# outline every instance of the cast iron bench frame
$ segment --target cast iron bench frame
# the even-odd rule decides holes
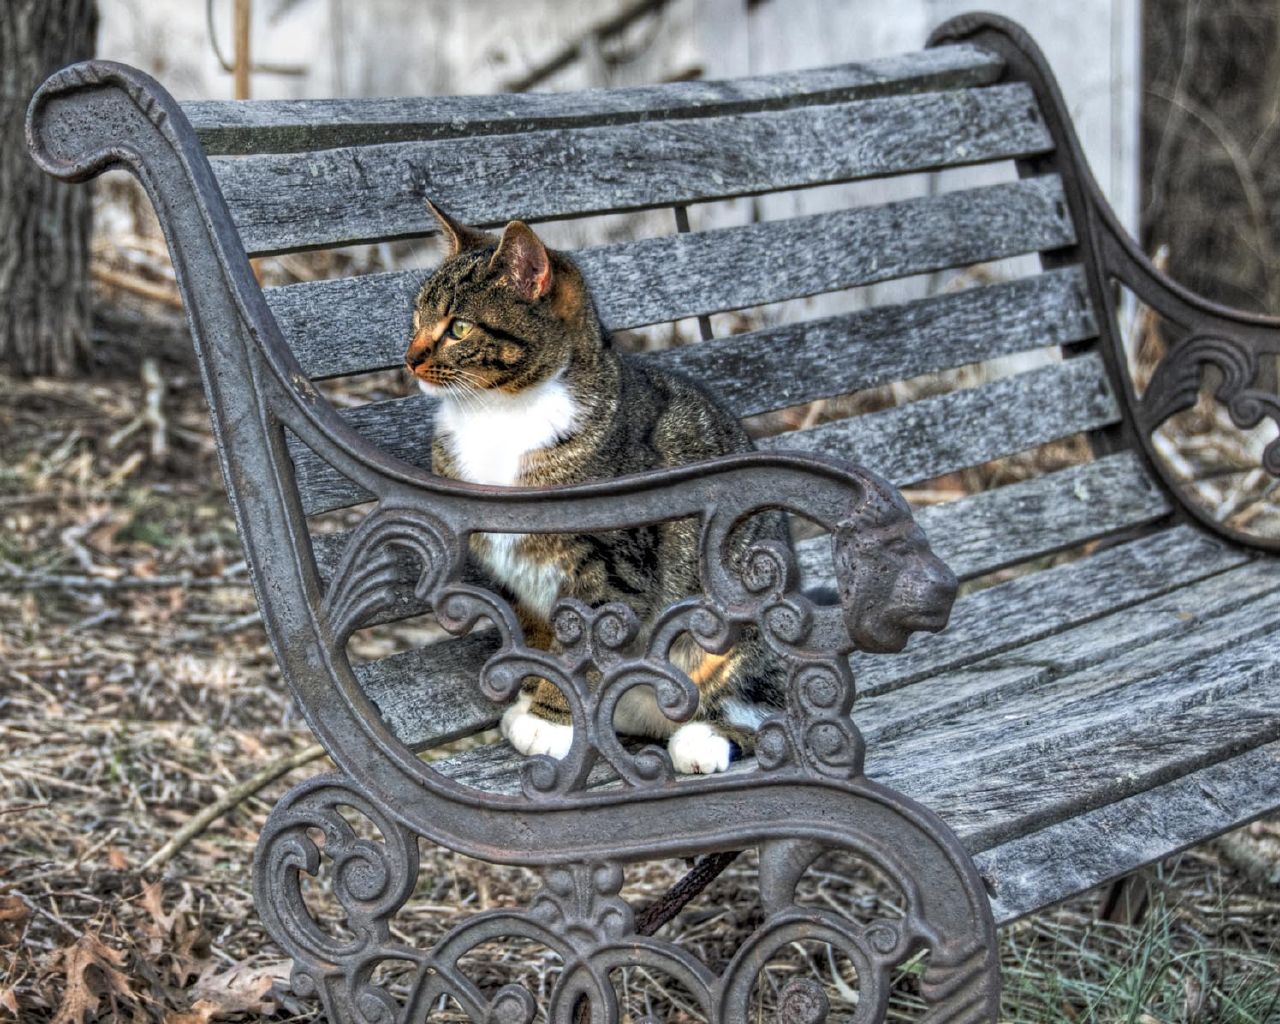
[[[256,235],[252,216],[236,223],[209,157],[272,141],[276,152],[580,127],[787,110],[790,89],[812,104],[895,104],[930,118],[929,102],[981,102],[983,87],[1025,83],[998,94],[1025,107],[1013,121],[1045,142],[1010,148],[1030,195],[1055,207],[1058,234],[1036,245],[1047,273],[1073,267],[1079,323],[1058,340],[1068,360],[1054,387],[1091,368],[1120,413],[1088,428],[1102,470],[1063,479],[1085,506],[1103,504],[1118,467],[1147,481],[1144,511],[1120,526],[1062,535],[1038,553],[1107,533],[1129,542],[1116,574],[1169,573],[1170,550],[1219,560],[1202,577],[1269,564],[1280,544],[1224,527],[1189,500],[1152,448],[1151,431],[1196,400],[1207,367],[1222,375],[1216,393],[1240,427],[1280,420],[1280,403],[1259,383],[1264,361],[1280,355],[1280,322],[1212,305],[1162,276],[1125,234],[1090,176],[1054,78],[1034,43],[1013,23],[972,14],[941,26],[924,55],[904,63],[604,94],[442,101],[440,116],[319,120],[292,107],[278,125],[249,106],[178,104],[148,76],[108,61],[79,64],[53,74],[32,100],[27,135],[38,163],[67,182],[123,166],[143,180],[166,232],[200,360],[222,465],[268,636],[301,709],[340,770],[292,788],[269,817],[254,866],[258,909],[295,962],[294,991],[321,998],[332,1020],[419,1020],[446,994],[476,1020],[532,1020],[533,997],[515,984],[483,993],[459,971],[459,959],[479,943],[514,934],[546,943],[565,963],[547,1012],[554,1021],[571,1021],[587,999],[593,1022],[618,1019],[609,970],[634,963],[671,973],[719,1020],[743,1020],[760,962],[795,938],[826,940],[854,960],[863,989],[856,1020],[881,1019],[891,967],[924,947],[931,954],[920,984],[932,1020],[993,1020],[999,996],[994,920],[1005,922],[1280,806],[1280,714],[1170,718],[1202,745],[1127,782],[1081,784],[1081,795],[987,822],[981,806],[940,817],[863,774],[864,739],[852,722],[853,678],[846,655],[878,640],[859,623],[887,594],[858,580],[858,567],[902,521],[895,493],[866,471],[821,454],[764,453],[552,492],[507,491],[442,481],[369,440],[324,399],[299,360],[276,319],[306,308],[304,290],[266,300],[247,255],[319,243]],[[691,685],[653,650],[635,653],[627,610],[567,605],[557,614],[563,658],[525,648],[508,606],[462,574],[468,532],[597,530],[676,516],[702,517],[704,596],[672,611],[666,629],[691,629],[709,647],[726,644],[741,623],[757,622],[797,663],[788,712],[763,728],[757,762],[716,777],[673,779],[664,754],[620,744],[609,726],[614,701],[630,685],[653,685],[671,715],[692,712]],[[576,741],[566,761],[497,759],[515,785],[423,762],[386,719],[398,715],[344,654],[354,629],[428,607],[455,634],[487,619],[503,640],[474,658],[484,699],[507,700],[527,671],[557,677],[574,703]],[[628,861],[717,854],[758,847],[764,925],[718,973],[676,943],[647,934],[619,893]],[[418,835],[487,861],[539,867],[545,886],[528,911],[494,911],[466,919],[429,952],[394,941],[388,923],[415,887]],[[721,557],[732,524],[761,507],[783,507],[831,530],[843,608],[806,598],[784,554],[761,548],[740,576]],[[860,926],[794,900],[798,880],[823,849],[843,849],[874,862],[903,893],[904,916]],[[1177,339],[1141,398],[1129,378],[1116,321],[1117,285],[1129,289],[1173,326]],[[329,473],[377,499],[377,509],[334,547],[309,536],[301,488]],[[320,868],[319,828],[352,938],[329,936],[306,910],[301,877]],[[821,1020],[826,1002],[812,982],[785,989],[779,1020]],[[1050,498],[1013,487],[970,543],[990,549],[1002,541],[1000,514]],[[403,1001],[373,979],[378,963],[408,962],[414,982]],[[1052,577],[1058,591],[1035,607],[1049,620],[1080,594],[1071,569]],[[392,209],[367,239],[425,233]],[[870,693],[910,693],[905,714],[929,717],[922,689],[902,690],[909,674]],[[879,173],[996,158],[957,150]],[[377,825],[382,843],[360,839],[342,809],[354,809]],[[436,725],[434,741],[483,726],[469,710],[465,726]],[[1126,606],[1119,600],[1067,622],[1076,627]],[[1275,675],[1268,664],[1256,690],[1236,694],[1246,707]],[[1052,780],[992,780],[1033,793]],[[589,667],[604,668],[611,686],[587,687]],[[1263,467],[1280,476],[1280,446],[1270,445]],[[873,176],[876,168],[828,173],[827,181]],[[867,705],[876,736],[891,740],[896,726],[879,722]],[[1146,824],[1155,807],[1168,817],[1154,836]],[[1023,630],[1022,641],[1052,638],[1052,628]],[[1204,671],[1240,674],[1217,655]],[[947,706],[983,700],[980,686]],[[768,191],[748,182],[729,195]]]

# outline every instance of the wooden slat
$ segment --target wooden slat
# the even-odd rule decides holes
[[[979,853],[974,860],[992,895],[992,907],[997,924],[1002,925],[1128,873],[1249,822],[1280,807],[1280,743],[1271,743],[1199,770],[1158,787],[1071,818]]]
[[[996,54],[967,45],[956,45],[850,64],[721,81],[700,81],[630,88],[597,89],[557,94],[535,93],[470,96],[183,103],[182,107],[209,155],[296,151],[428,139],[444,139],[589,125],[610,125],[652,120],[743,113],[989,84],[999,76],[1004,64]]]
[[[426,235],[434,227],[423,200],[429,197],[469,224],[499,224],[516,217],[537,220],[701,201],[1030,155],[1048,151],[1052,143],[1029,86],[1020,83],[965,90],[898,96],[758,113],[345,148],[302,153],[212,158],[214,172],[247,249],[258,254]]]
[[[937,477],[1077,433],[1099,428],[1119,420],[1119,411],[1107,381],[1105,368],[1098,353],[1090,355],[874,413],[760,439],[756,445],[763,450],[812,452],[845,458],[886,477],[901,487]]]
[[[1179,526],[1102,551],[1087,558],[1024,576],[967,595],[956,603],[946,629],[940,634],[916,634],[907,650],[891,657],[858,653],[851,659],[861,696],[868,697],[965,667],[974,662],[1079,625],[1137,603],[1155,598],[1249,561],[1249,555],[1191,527]]]
[[[1062,677],[1050,693],[1040,692],[1024,717],[1010,721],[997,712],[1000,730],[945,727],[932,732],[928,743],[878,750],[870,773],[940,812],[974,850],[983,849],[1169,781],[1184,774],[1280,738],[1280,716],[1276,710],[1280,634],[1279,602],[1266,599],[1266,610],[1252,606],[1210,624],[1211,637],[1192,634],[1198,646],[1171,650],[1160,642],[1143,651],[1138,665],[1131,655],[1119,670],[1110,662],[1090,672]],[[980,746],[984,753],[960,761],[960,754]]]
[[[1095,336],[1098,329],[1083,289],[1083,273],[1079,267],[1069,267],[1026,278],[985,286],[702,342],[650,355],[665,367],[705,383],[720,403],[741,417],[855,391],[1031,349],[1067,344]]]
[[[1119,454],[1095,463],[926,510],[917,516],[925,519],[935,549],[954,565],[971,569],[985,561],[1003,561],[1011,549],[1024,559],[1059,545],[1059,529],[1068,543],[1078,543],[1163,514],[1167,509],[1130,455]],[[357,675],[395,734],[412,747],[426,746],[493,725],[499,710],[480,695],[474,681],[480,667],[495,648],[493,640],[478,636],[463,644],[443,643],[358,666]],[[1229,564],[1218,549],[1195,543],[1195,535],[1180,535],[1176,543],[1143,547],[1124,557],[1109,552],[1090,559],[1068,577],[1073,584],[1130,604],[1149,594]],[[992,595],[1001,592],[998,586],[981,596],[980,607],[994,624],[986,642],[996,649],[1039,636],[1056,622],[1060,628],[1098,616],[1102,609],[1087,599],[1044,614],[1044,625],[1010,610],[1008,635],[995,628],[1005,617]],[[968,521],[999,521],[1003,515],[1005,549],[983,553],[954,538],[963,535]],[[799,546],[800,561],[811,568],[805,580],[812,584],[830,584],[821,571],[829,543],[822,537]],[[961,635],[960,650],[938,653],[937,671],[978,658],[977,643],[971,626]],[[1165,573],[1127,574],[1131,560],[1163,557],[1175,562]],[[1011,609],[1022,607],[1025,584],[1008,591]],[[1048,592],[1067,598],[1067,588],[1053,588],[1051,574],[1044,575]],[[329,565],[336,560],[337,550],[324,552]],[[1103,500],[1087,502],[1088,494],[1103,495]]]
[[[870,207],[592,248],[574,253],[605,325],[614,330],[774,302],[1068,245],[1075,239],[1057,176],[1038,178]],[[309,375],[319,378],[400,366],[409,335],[412,301],[427,273],[407,270],[267,289],[267,299],[290,346]],[[1042,296],[1046,303],[1063,303],[1079,317],[1091,317],[1084,287]]]
[[[932,506],[917,512],[915,517],[929,537],[933,548],[963,580],[1163,518],[1171,511],[1164,495],[1144,472],[1136,456],[1124,451],[1094,462],[978,494],[965,501]]]
[[[1116,421],[1120,414],[1108,386],[1100,357],[1092,355],[880,412],[759,440],[760,449],[814,451],[837,455],[855,461],[903,486],[974,465],[1074,433],[1098,428]],[[349,423],[384,451],[429,469],[434,422],[434,401],[422,395],[368,405],[343,414]],[[366,493],[300,443],[290,443],[304,510],[312,514],[368,500]]]
[[[1142,671],[1155,643],[1169,649],[1156,666],[1163,670],[1196,656],[1205,640],[1216,651],[1226,628],[1235,628],[1235,611],[1248,604],[1250,615],[1265,613],[1270,605],[1261,598],[1275,598],[1280,588],[1280,575],[1272,565],[1255,562],[1209,577],[1010,650],[994,652],[964,668],[935,674],[896,692],[867,695],[860,702],[855,716],[869,744],[879,749],[891,743],[934,743],[936,730],[945,727],[965,735],[964,750],[982,751],[977,734],[994,735],[1016,719],[1036,716],[1051,692],[1058,693],[1055,680],[1069,673],[1075,673],[1071,699],[1090,685],[1105,686],[1128,671]],[[1226,616],[1227,627],[1204,628],[1204,622]],[[1096,665],[1099,671],[1090,676],[1086,671]]]

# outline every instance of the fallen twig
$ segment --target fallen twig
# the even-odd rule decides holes
[[[182,828],[144,862],[140,870],[144,872],[159,869],[214,821],[279,777],[324,755],[325,751],[321,745],[315,744],[273,762],[232,788],[189,820]]]
[[[84,933],[41,906],[21,892],[14,892],[15,896],[33,912],[43,917],[65,931],[78,940],[84,938]]]
[[[143,361],[141,375],[145,388],[145,405],[143,411],[109,437],[105,446],[112,451],[134,433],[146,426],[151,426],[150,452],[153,459],[162,460],[167,456],[168,448],[167,434],[168,424],[163,412],[163,400],[165,392],[165,384],[156,359],[148,357]]]
[[[177,309],[184,309],[181,297],[175,287],[151,282],[139,276],[115,270],[106,267],[96,266],[93,271],[94,278],[101,283],[119,288],[137,295],[160,302]]]

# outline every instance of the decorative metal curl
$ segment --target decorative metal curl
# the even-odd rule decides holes
[[[419,961],[419,953],[391,941],[389,922],[412,893],[418,873],[418,839],[337,774],[312,779],[291,791],[272,811],[260,837],[253,866],[255,902],[267,928],[293,959],[292,988],[301,997],[319,997],[329,1018],[359,1024],[387,1024],[400,1018],[400,1004],[385,987],[372,981],[375,966],[386,961]],[[350,939],[333,934],[306,905],[303,875],[318,876],[323,856],[332,863],[333,893],[343,911]],[[348,808],[373,823],[381,835],[382,843],[360,838],[341,809]],[[322,846],[312,835],[313,829],[323,834]]]
[[[1157,366],[1141,401],[1140,408],[1145,428],[1152,432],[1171,416],[1195,405],[1206,369],[1212,367],[1219,371],[1223,378],[1214,391],[1214,398],[1225,406],[1234,424],[1241,429],[1253,429],[1267,417],[1280,427],[1280,398],[1269,392],[1251,387],[1258,378],[1260,363],[1257,352],[1242,341],[1222,334],[1200,332],[1192,334],[1170,350]],[[1280,436],[1267,444],[1262,457],[1262,467],[1273,476],[1280,476]]]
[[[323,611],[334,633],[335,643],[344,643],[351,633],[375,614],[393,606],[401,573],[397,552],[403,550],[416,558],[419,568],[413,588],[415,598],[424,602],[447,579],[455,577],[461,570],[463,559],[458,538],[437,519],[419,510],[380,505],[351,533],[332,575],[333,581],[324,596]]]

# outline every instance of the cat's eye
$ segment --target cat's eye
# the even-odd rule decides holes
[[[474,322],[459,318],[454,318],[451,323],[447,333],[453,338],[458,339],[463,339],[470,333],[474,326]]]

